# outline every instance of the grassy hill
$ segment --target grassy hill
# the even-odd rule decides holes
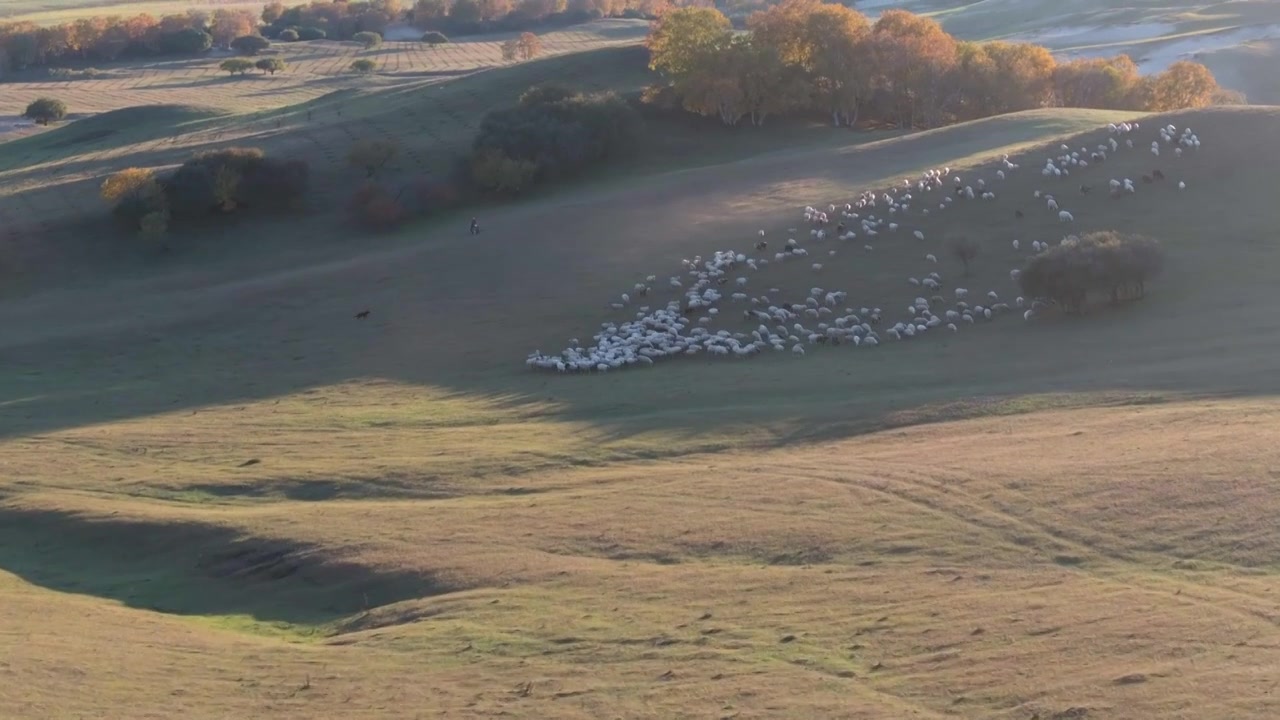
[[[1056,110],[1015,115],[856,145],[806,147],[603,185],[488,212],[479,238],[450,227],[355,248],[285,271],[265,270],[253,256],[0,303],[0,457],[0,602],[0,634],[25,634],[0,700],[26,718],[130,708],[138,715],[313,717],[341,704],[347,717],[399,717],[412,707],[472,716],[1091,717],[1266,717],[1277,665],[1274,465],[1276,322],[1266,310],[1278,265],[1267,140],[1280,126],[1280,109],[1247,107],[1145,118],[1134,149],[1064,180],[1047,181],[1037,170],[1060,144],[1095,146],[1117,113]],[[919,291],[905,280],[936,268],[953,285],[1014,295],[1008,271],[1025,260],[1029,243],[1100,228],[1147,233],[1166,244],[1168,269],[1142,302],[1080,318],[1016,316],[875,349],[823,348],[738,361],[690,357],[649,369],[569,378],[529,372],[521,362],[530,349],[554,350],[621,315],[607,304],[644,276],[679,274],[679,259],[786,237],[806,205],[841,201],[939,165],[992,184],[1000,198],[912,219],[868,256],[857,243],[809,245],[825,264],[817,277],[806,263],[771,265],[750,283],[799,298],[815,283],[897,316]],[[1144,148],[1164,122],[1193,127],[1205,145],[1197,152],[1154,159]],[[1148,173],[1160,166],[1170,179],[1119,200],[1075,188]],[[968,278],[940,251],[946,234],[965,232],[983,246]],[[1032,194],[1053,191],[1077,220],[1067,229]],[[994,160],[1005,152],[1023,167],[999,182]],[[738,328],[734,311],[713,327]]]

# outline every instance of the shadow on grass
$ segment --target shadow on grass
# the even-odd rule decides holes
[[[62,592],[91,595],[117,601],[130,607],[178,615],[203,616],[249,616],[258,622],[291,625],[301,630],[314,629],[359,612],[406,599],[429,596],[453,590],[428,576],[399,572],[377,572],[365,566],[326,558],[320,549],[301,543],[244,536],[226,528],[194,523],[169,523],[93,518],[57,511],[34,511],[0,507],[0,567],[33,584]]]

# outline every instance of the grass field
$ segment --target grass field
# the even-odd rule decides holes
[[[0,303],[0,563],[1,705],[20,718],[131,712],[136,717],[313,717],[340,709],[343,717],[909,717],[1040,718],[1271,717],[1277,672],[1276,453],[1278,324],[1268,308],[1278,264],[1267,140],[1280,125],[1280,109],[1250,107],[1146,119],[1135,149],[1063,181],[1046,181],[1036,170],[1061,142],[1094,146],[1114,112],[1034,112],[853,145],[822,144],[603,184],[486,213],[480,238],[441,227],[273,270],[250,248]],[[1142,302],[1080,318],[1013,318],[871,350],[839,348],[737,361],[694,358],[613,374],[565,377],[527,372],[520,360],[532,349],[555,350],[612,317],[607,302],[646,274],[678,274],[680,258],[784,236],[804,205],[834,202],[940,164],[993,184],[1001,199],[910,220],[928,239],[884,240],[871,256],[838,246],[817,281],[806,264],[771,266],[758,281],[801,295],[813,284],[850,290],[852,305],[905,306],[918,292],[904,278],[924,273],[947,232],[967,232],[983,245],[966,287],[1011,296],[1012,238],[1056,241],[1065,230],[1031,193],[1052,190],[1077,217],[1071,230],[1114,229],[1151,234],[1166,243],[1169,267]],[[1198,153],[1154,159],[1142,149],[1164,121],[1193,127],[1205,144]],[[1147,173],[1159,165],[1171,179],[1118,201],[1073,188]],[[1008,151],[1023,168],[997,186],[994,159]],[[939,271],[949,279],[960,270],[943,256]]]

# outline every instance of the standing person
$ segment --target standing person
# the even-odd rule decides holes
[[[471,235],[478,235],[479,231],[478,220],[474,217],[472,217],[470,225],[470,229],[469,231]]]

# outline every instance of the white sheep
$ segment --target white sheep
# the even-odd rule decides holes
[[[1058,215],[1060,222],[1072,222],[1074,219],[1071,213],[1067,212],[1069,211],[1061,210]]]
[[[935,255],[931,254],[927,254],[925,257],[926,261],[934,263],[937,263],[937,259]]]
[[[916,239],[921,241],[925,239],[924,233],[920,230],[916,230],[913,234]]]
[[[1012,242],[1012,246],[1015,251],[1020,249],[1020,243],[1018,239],[1014,239]]]

